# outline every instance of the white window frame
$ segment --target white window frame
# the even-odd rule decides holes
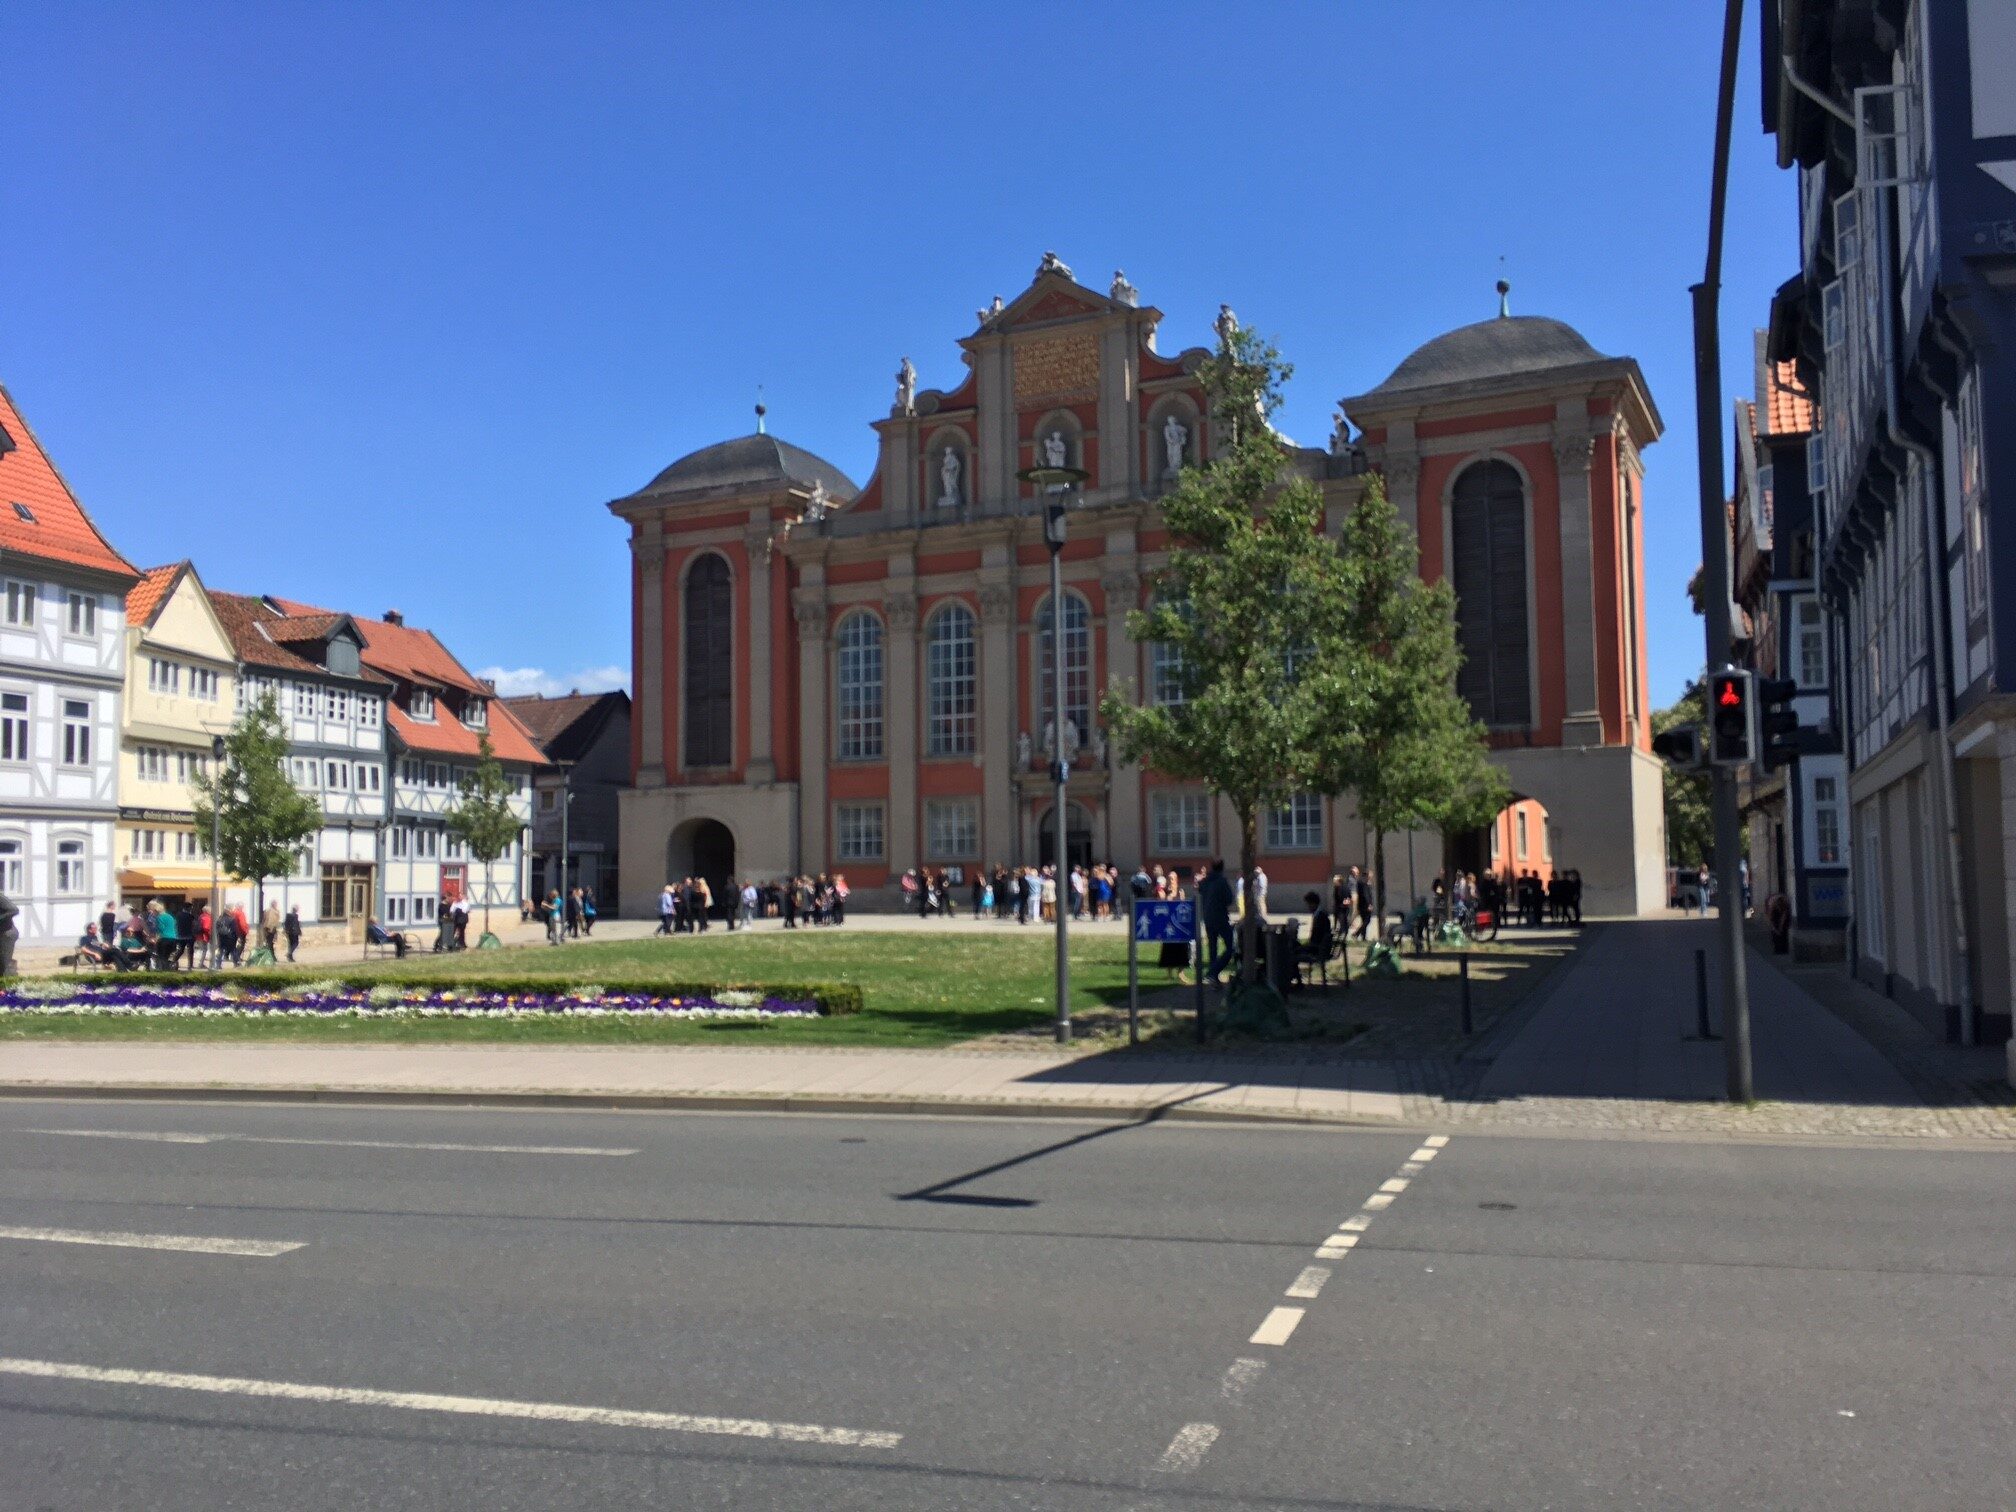
[[[149,658],[149,691],[162,696],[179,697],[181,685],[181,664],[161,658]]]
[[[93,763],[93,736],[95,721],[95,709],[90,699],[65,698],[61,699],[61,735],[59,765],[74,769],[89,769]],[[81,717],[75,712],[81,709],[83,713]]]
[[[219,700],[220,674],[213,669],[192,667],[190,671],[191,687],[191,697],[201,702],[214,703]]]
[[[881,619],[866,609],[854,609],[843,616],[834,631],[835,759],[841,761],[876,761],[884,759],[886,676],[885,639]]]
[[[976,750],[978,723],[978,624],[972,609],[961,599],[937,607],[926,624],[926,756],[934,758],[970,757]],[[953,625],[961,626],[961,634],[950,633]]]
[[[487,728],[487,701],[480,698],[470,698],[466,703],[463,717],[463,721],[468,728],[479,729]]]
[[[27,690],[14,688],[0,688],[0,762],[11,764],[25,764],[32,758],[32,724],[33,698]]]
[[[959,862],[977,860],[979,855],[979,801],[969,797],[927,799],[925,806],[926,859],[940,862]]]
[[[319,702],[315,686],[305,683],[295,683],[294,688],[294,712],[297,717],[311,719],[316,718]]]
[[[1172,790],[1154,792],[1151,796],[1151,850],[1154,855],[1178,857],[1210,855],[1211,851],[1212,798],[1208,792]]]
[[[379,698],[374,695],[359,695],[357,701],[357,723],[360,728],[372,729],[379,727],[381,716],[381,707]]]
[[[51,877],[52,897],[71,898],[89,895],[90,889],[90,855],[88,837],[72,834],[58,834],[51,837]]]
[[[1083,596],[1066,589],[1061,632],[1061,663],[1066,718],[1075,722],[1081,739],[1090,740],[1093,708],[1093,680],[1096,661],[1093,644],[1091,607]],[[1031,638],[1033,665],[1032,683],[1037,693],[1036,717],[1041,724],[1051,721],[1055,705],[1045,651],[1050,639],[1051,604],[1048,595],[1037,605]]]
[[[1827,638],[1824,612],[1816,595],[1801,595],[1792,604],[1793,632],[1793,669],[1798,686],[1803,689],[1824,689],[1828,684]]]
[[[410,717],[431,722],[434,718],[434,696],[431,691],[417,687],[411,690],[408,701],[408,710]]]
[[[0,834],[0,890],[15,898],[24,897],[27,893],[25,874],[28,852],[27,837],[17,832]]]
[[[1841,780],[1833,774],[1817,774],[1813,777],[1809,806],[1812,861],[1817,866],[1845,866],[1845,806]],[[1828,848],[1826,841],[1829,830],[1832,836],[1834,855],[1830,858],[1824,853]]]
[[[1315,793],[1298,793],[1291,796],[1287,804],[1269,811],[1265,816],[1264,847],[1268,852],[1302,852],[1321,851],[1324,841],[1324,817],[1322,796]]]
[[[866,802],[841,802],[834,805],[834,843],[836,861],[871,862],[883,860],[886,852],[886,805],[879,801]]]
[[[35,583],[8,578],[4,583],[4,591],[0,591],[0,622],[13,627],[33,629],[36,619],[37,587]]]
[[[97,636],[96,624],[98,603],[96,595],[71,589],[66,595],[65,633],[68,637],[85,640],[95,640]]]

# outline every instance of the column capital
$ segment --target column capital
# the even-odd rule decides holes
[[[1586,470],[1589,465],[1596,437],[1586,431],[1556,435],[1553,440],[1552,447],[1558,467],[1564,470]]]
[[[918,615],[918,601],[914,594],[898,593],[885,598],[883,606],[886,621],[891,633],[908,634],[915,632]]]
[[[1102,589],[1110,600],[1117,598],[1127,601],[1127,607],[1135,607],[1141,587],[1141,575],[1131,567],[1111,567],[1102,574],[1100,581]]]
[[[1006,586],[982,586],[978,596],[982,622],[990,624],[1002,624],[1011,621],[1014,605],[1014,592]]]
[[[823,595],[801,593],[794,596],[793,610],[800,639],[806,641],[823,639],[826,635],[828,614]]]
[[[1379,469],[1391,490],[1397,493],[1411,493],[1418,481],[1420,469],[1420,460],[1418,456],[1407,454],[1386,457],[1379,463]]]
[[[643,574],[650,578],[662,574],[666,552],[663,537],[646,538],[633,535],[630,539],[630,549]]]

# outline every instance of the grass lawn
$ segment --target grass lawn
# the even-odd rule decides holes
[[[843,982],[861,985],[866,999],[862,1013],[811,1020],[690,1022],[616,1018],[535,1020],[267,1018],[157,1019],[10,1014],[0,1018],[0,1038],[311,1040],[319,1042],[462,1042],[906,1047],[929,1048],[1026,1029],[1049,1021],[1055,938],[1046,929],[987,935],[809,931],[577,943],[558,950],[531,947],[328,967],[297,966],[286,973],[304,980],[340,976],[422,984],[444,978],[478,984],[485,976],[611,987],[680,983],[741,984]],[[1072,939],[1073,1012],[1126,1000],[1125,940],[1106,935]]]

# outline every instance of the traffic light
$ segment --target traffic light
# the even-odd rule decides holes
[[[1799,718],[1791,705],[1799,688],[1795,681],[1787,679],[1763,679],[1756,684],[1756,697],[1759,710],[1760,759],[1766,771],[1788,764],[1799,754]]]
[[[1715,766],[1741,767],[1753,763],[1757,747],[1757,724],[1752,673],[1744,670],[1727,669],[1710,674],[1708,690],[1709,760]]]
[[[1652,748],[1655,754],[1681,771],[1696,771],[1703,767],[1700,726],[1690,724],[1673,728],[1653,735]]]

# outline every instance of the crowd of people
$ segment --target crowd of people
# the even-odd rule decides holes
[[[752,878],[727,883],[720,896],[706,877],[687,877],[664,886],[658,900],[658,935],[707,932],[711,919],[720,919],[729,930],[750,926],[759,919],[780,919],[787,930],[805,926],[836,926],[844,924],[850,887],[843,873],[783,877],[762,883]]]
[[[79,961],[123,969],[189,970],[212,963],[221,964],[241,965],[255,931],[242,904],[234,903],[213,912],[207,900],[185,898],[172,904],[156,898],[128,905],[123,915],[117,902],[108,902],[96,921],[87,924],[75,947]],[[283,914],[274,902],[266,903],[257,931],[266,951],[277,953],[278,941],[285,940],[288,961],[294,960],[302,931],[297,907]]]

